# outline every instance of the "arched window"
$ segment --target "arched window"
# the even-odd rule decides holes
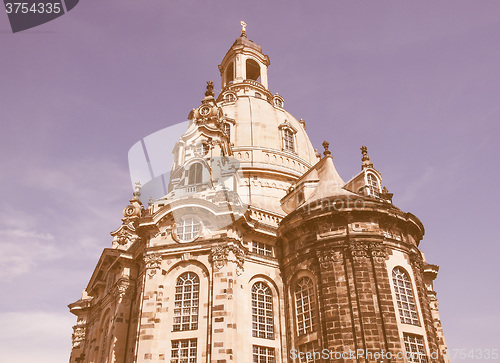
[[[201,163],[195,163],[190,166],[188,173],[188,184],[191,185],[196,184],[200,184],[202,181],[203,167]]]
[[[252,288],[252,331],[253,337],[265,338],[270,339],[274,339],[274,328],[272,294],[271,290],[264,282],[256,282]]]
[[[234,102],[235,100],[235,95],[231,93],[227,93],[224,97],[225,102]]]
[[[196,218],[190,217],[186,217],[188,218],[184,218],[177,223],[177,237],[180,241],[185,242],[189,242],[195,239],[199,234],[201,227],[201,222]]]
[[[289,129],[284,129],[283,132],[283,147],[285,151],[289,151],[294,152],[294,137],[293,132]]]
[[[392,277],[399,316],[402,323],[420,326],[419,322],[417,310],[410,279],[406,271],[399,267],[395,267],[392,272]]]
[[[227,123],[223,123],[222,127],[223,129],[223,131],[227,136],[230,141],[231,132],[231,128],[230,124],[226,122]]]
[[[226,70],[226,85],[233,81],[234,79],[234,67],[233,63],[230,63]]]
[[[110,337],[108,337],[110,330],[111,323],[110,310],[108,309],[104,314],[101,320],[100,325],[100,334],[98,342],[100,343],[99,350],[95,352],[95,361],[103,362],[104,363],[108,362],[109,355],[110,351]]]
[[[180,276],[177,280],[175,291],[174,316],[173,330],[176,331],[197,330],[198,326],[199,291],[200,288],[199,279],[194,272],[186,272]]]
[[[260,67],[258,63],[254,60],[252,59],[247,59],[246,64],[246,79],[253,80],[257,81],[260,77]]]
[[[373,174],[369,173],[367,174],[367,178],[368,186],[367,184],[368,190],[368,192],[370,196],[379,197],[380,195],[380,188],[378,180]]]
[[[314,318],[315,310],[313,281],[308,277],[302,277],[297,283],[295,287],[295,302],[296,306],[297,328],[297,334],[300,336],[315,331],[315,316]]]

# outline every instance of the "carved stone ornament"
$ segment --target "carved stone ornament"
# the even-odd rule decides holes
[[[370,253],[373,258],[376,262],[384,262],[388,255],[386,250],[381,243],[370,243],[369,246]]]
[[[72,335],[72,347],[73,349],[78,348],[80,347],[82,343],[85,339],[86,333],[86,328],[83,326],[74,326],[74,331]]]
[[[328,269],[332,266],[333,262],[334,262],[342,260],[342,253],[338,251],[317,251],[317,256],[320,267],[324,270]]]
[[[144,259],[145,269],[148,270],[148,274],[151,276],[155,275],[158,269],[160,269],[161,265],[162,259],[161,255],[157,254],[148,254],[144,256]]]
[[[230,248],[236,258],[236,265],[237,263],[236,269],[237,275],[241,275],[244,271],[244,266],[243,266],[245,258],[245,254],[244,250],[243,250],[237,246],[230,246]]]
[[[213,248],[212,249],[210,258],[215,268],[218,270],[222,269],[227,263],[227,259],[229,250],[228,251],[227,246],[217,246]]]
[[[348,245],[348,249],[353,259],[357,261],[361,260],[368,257],[368,245],[364,243],[360,242],[350,242]]]
[[[136,233],[135,235],[135,229],[127,224],[123,224],[117,231],[110,233],[113,237],[113,244],[116,243],[121,246],[124,246],[128,244],[132,244],[141,239],[140,238]]]
[[[424,265],[423,259],[420,253],[415,251],[411,251],[409,254],[410,261],[414,268],[418,269],[419,271],[423,271]]]
[[[112,294],[115,299],[124,298],[131,298],[133,294],[133,289],[134,289],[133,285],[131,285],[130,281],[126,280],[120,280],[115,286],[113,290]]]
[[[244,267],[245,251],[240,247],[236,245],[226,245],[224,246],[217,246],[212,249],[210,258],[215,268],[218,270],[222,269],[226,265],[228,261],[228,256],[230,251],[233,252],[236,259],[236,271],[237,275],[241,275],[244,271]]]

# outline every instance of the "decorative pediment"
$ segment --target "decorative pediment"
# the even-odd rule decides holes
[[[127,248],[136,242],[140,240],[140,238],[137,234],[133,222],[127,220],[115,231],[110,233],[113,237],[112,246],[114,248],[124,247]]]
[[[279,130],[288,129],[294,133],[297,133],[298,130],[287,120],[285,120],[285,121],[278,126]]]

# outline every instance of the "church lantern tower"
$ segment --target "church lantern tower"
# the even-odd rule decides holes
[[[333,353],[360,349],[398,353],[419,352],[425,354],[407,362],[447,361],[443,354],[445,346],[433,283],[439,267],[428,264],[418,248],[425,230],[418,218],[395,207],[390,193],[382,185],[382,174],[372,166],[366,147],[362,147],[362,171],[346,184],[337,172],[327,142],[323,157],[314,149],[305,130],[305,122],[286,112],[284,97],[270,92],[267,73],[270,62],[260,46],[247,38],[246,25],[243,21],[241,34],[231,46],[219,66],[222,88],[216,97],[213,82],[208,82],[202,102],[189,112],[187,130],[178,138],[172,151],[174,157],[165,195],[155,200],[148,194],[150,189],[137,184],[130,202],[124,209],[120,227],[112,233],[111,248],[105,248],[80,299],[68,306],[77,317],[70,363],[113,363],[164,362],[177,363],[248,362],[281,363],[342,361],[306,353],[319,352],[326,348]],[[440,352],[437,360],[430,359],[433,351]],[[365,362],[371,359],[350,360]]]

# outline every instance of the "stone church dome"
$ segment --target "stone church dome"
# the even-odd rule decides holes
[[[222,90],[217,99],[217,104],[222,110],[225,119],[223,128],[229,138],[234,158],[239,161],[243,172],[247,178],[248,194],[248,203],[265,210],[279,214],[283,214],[279,201],[285,194],[287,189],[313,165],[320,161],[305,130],[305,121],[297,119],[284,109],[284,97],[271,93],[268,88],[267,68],[270,64],[269,57],[262,53],[262,48],[242,34],[231,46],[219,66],[222,82]]]
[[[284,157],[292,161],[283,164],[284,168],[292,169],[291,173],[298,171],[302,173],[310,166],[317,162],[316,154],[307,134],[304,128],[304,122],[300,123],[288,112],[282,108],[274,106],[266,99],[255,97],[256,90],[252,95],[242,95],[232,104],[223,103],[222,108],[227,117],[237,120],[234,129],[234,137],[233,148],[235,152],[249,149],[260,150],[266,154],[261,162],[266,163],[268,167],[277,165],[277,158]],[[293,137],[294,150],[287,150],[284,144],[284,130],[290,130]]]
[[[219,67],[222,78],[222,90],[216,100],[213,82],[209,81],[202,103],[188,114],[189,121],[175,145],[168,189],[164,196],[145,205],[139,198],[149,194],[138,186],[124,211],[120,226],[112,233],[111,248],[105,248],[80,299],[69,305],[70,311],[78,317],[73,329],[70,363],[150,362],[191,363],[229,362],[294,363],[307,361],[392,362],[400,361],[449,363],[433,282],[438,273],[438,266],[427,263],[419,246],[424,234],[424,226],[413,214],[404,212],[392,204],[392,194],[381,184],[382,178],[363,145],[361,171],[345,184],[335,168],[328,143],[323,141],[323,158],[317,157],[305,131],[305,123],[284,111],[284,98],[269,91],[267,81],[268,58],[259,46],[246,38],[246,24],[242,22],[242,34],[230,48]],[[143,158],[152,171],[154,157]],[[348,359],[350,352],[356,352],[358,359]],[[328,351],[327,357],[318,353]]]

